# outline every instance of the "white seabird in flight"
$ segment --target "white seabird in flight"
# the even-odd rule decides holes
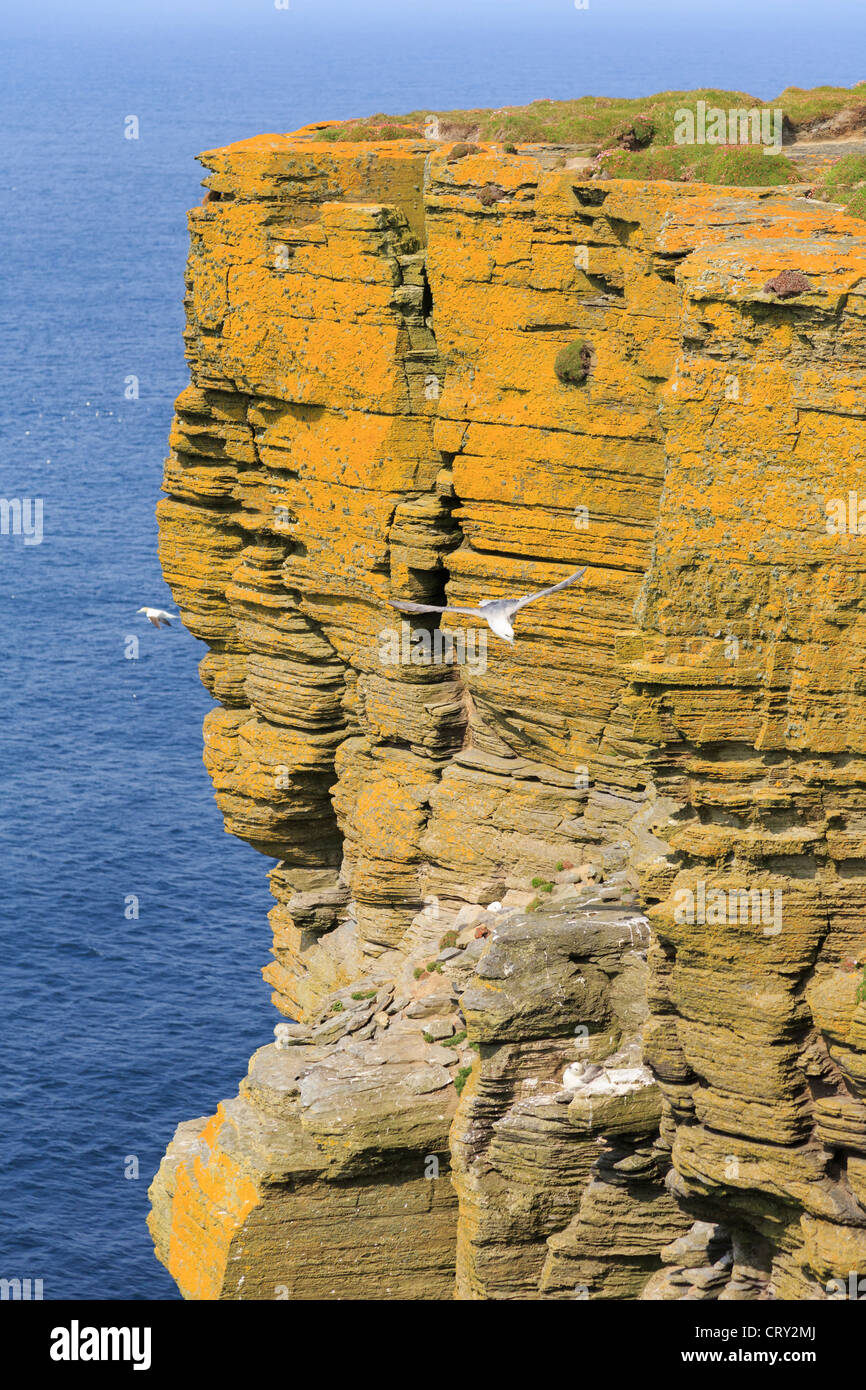
[[[163,610],[149,607],[141,607],[137,612],[145,615],[152,625],[158,628],[165,626],[171,626],[171,619],[178,619],[179,615],[175,614],[171,614]]]
[[[442,606],[415,603],[407,600],[388,600],[389,604],[399,610],[412,613],[455,613],[477,617],[485,620],[494,634],[510,643],[514,641],[513,619],[518,611],[531,602],[561,590],[576,582],[586,572],[584,567],[569,577],[546,589],[515,599],[482,600],[476,607]]]

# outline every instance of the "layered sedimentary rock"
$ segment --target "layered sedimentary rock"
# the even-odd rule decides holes
[[[862,223],[793,193],[583,180],[560,159],[417,140],[326,145],[300,135],[264,137],[206,155],[211,195],[191,216],[187,343],[193,384],[179,398],[159,515],[163,569],[189,629],[209,644],[200,674],[218,703],[205,722],[205,758],[228,829],[273,858],[273,1002],[293,1023],[256,1054],[238,1096],[209,1120],[182,1124],[153,1188],[155,1245],[187,1297],[484,1298],[819,1297],[857,1266],[866,1237],[866,1005],[861,998],[866,807],[860,665],[863,575],[856,491],[866,437],[863,354],[866,254]],[[513,646],[456,614],[414,617],[387,606],[390,599],[462,606],[545,588],[585,564],[584,582],[520,610]],[[555,359],[575,341],[585,345],[586,380],[561,380]]]
[[[641,631],[625,668],[636,697],[636,728],[661,746],[653,761],[653,780],[680,808],[662,832],[672,850],[652,886],[656,1009],[647,1049],[676,1123],[673,1156],[680,1191],[707,1197],[704,1208],[745,1238],[763,1237],[767,1286],[780,1298],[820,1298],[833,1278],[847,1278],[866,1252],[861,1185],[863,1094],[858,1036],[862,1013],[864,861],[861,831],[864,802],[862,667],[864,572],[862,537],[846,520],[849,498],[862,474],[866,247],[857,222],[784,203],[771,206],[745,242],[716,235],[681,262],[683,340],[675,378],[661,392],[667,460],[655,558],[637,610]],[[778,308],[768,287],[781,268],[799,271],[808,286]],[[703,893],[704,913],[691,910]]]

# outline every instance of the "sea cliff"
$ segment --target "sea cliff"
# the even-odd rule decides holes
[[[192,382],[178,399],[159,513],[162,568],[189,630],[209,645],[200,672],[216,703],[205,722],[205,760],[227,828],[273,858],[273,958],[264,971],[287,1024],[257,1051],[234,1099],[179,1128],[152,1187],[154,1246],[186,1298],[824,1299],[866,1261],[866,777],[864,555],[856,493],[866,451],[866,225],[806,190],[595,178],[553,149],[419,138],[326,142],[317,128],[261,137],[204,154],[209,195],[190,215],[186,340]],[[388,599],[463,606],[544,589],[585,565],[583,581],[518,613],[513,646],[480,629],[465,661],[430,659],[433,618],[397,612]],[[443,631],[477,630],[479,620],[446,614]],[[563,371],[563,350],[577,345],[581,371]]]

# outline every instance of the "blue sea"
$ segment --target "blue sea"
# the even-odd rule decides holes
[[[2,1036],[0,1040],[0,1277],[42,1279],[45,1299],[173,1299],[177,1290],[153,1255],[145,1224],[147,1187],[178,1120],[208,1113],[237,1087],[252,1049],[269,1039],[276,1017],[259,972],[269,957],[267,860],[225,834],[201,760],[201,722],[210,702],[196,675],[205,648],[179,627],[155,631],[135,611],[144,604],[174,607],[159,572],[154,515],[174,398],[187,382],[181,339],[187,208],[202,197],[195,153],[264,131],[288,131],[313,119],[423,108],[504,105],[546,96],[633,95],[704,85],[743,89],[768,99],[788,85],[858,82],[866,19],[859,3],[665,4],[618,0],[457,0],[350,3],[336,0],[164,0],[136,6],[6,0],[0,74],[1,247],[0,424],[3,497],[43,500],[43,540],[0,534]],[[130,115],[138,118],[138,140],[124,138]]]

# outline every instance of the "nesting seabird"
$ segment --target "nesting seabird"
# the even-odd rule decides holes
[[[514,642],[514,632],[512,622],[517,612],[530,603],[567,587],[576,582],[586,572],[584,567],[569,577],[546,589],[515,599],[483,599],[476,607],[444,606],[421,604],[405,600],[388,600],[391,607],[410,613],[454,613],[481,618],[486,622],[495,635],[510,643]]]
[[[143,607],[136,611],[140,614],[144,614],[151,624],[158,628],[165,626],[171,626],[171,619],[177,619],[179,615],[169,613],[160,609],[148,607]]]

